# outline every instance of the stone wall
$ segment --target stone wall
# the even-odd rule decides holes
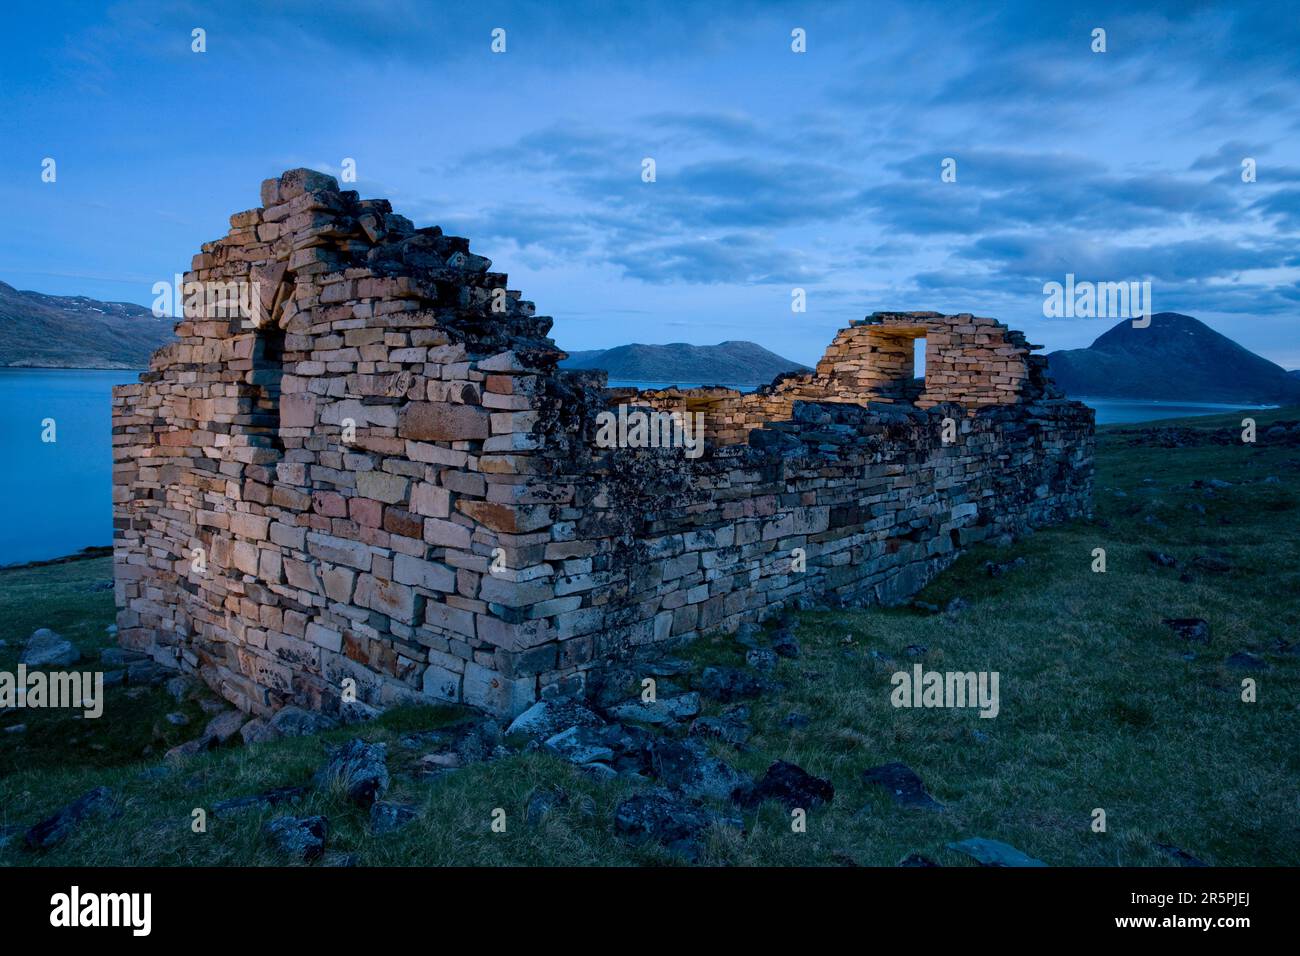
[[[119,639],[168,665],[191,671],[243,709],[266,714],[290,702],[335,712],[345,705],[381,708],[407,699],[459,701],[509,715],[541,696],[580,692],[594,667],[654,644],[760,619],[801,596],[828,595],[849,602],[891,602],[910,596],[971,542],[1086,513],[1090,502],[1093,423],[1089,409],[1058,397],[1023,337],[988,318],[880,312],[841,331],[814,372],[782,378],[755,393],[703,388],[640,393],[605,388],[604,373],[561,372],[549,325],[464,240],[414,226],[381,200],[363,200],[322,174],[298,169],[263,184],[261,207],[231,216],[231,233],[203,247],[185,278],[194,293],[173,345],[158,351],[142,381],[114,390],[114,520]],[[617,405],[705,413],[706,450],[694,460],[677,448],[603,448],[596,441],[598,413]],[[926,382],[919,394],[911,378],[911,339],[927,339]],[[230,314],[240,289],[250,307]]]

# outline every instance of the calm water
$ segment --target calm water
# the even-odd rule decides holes
[[[111,417],[110,390],[113,385],[137,381],[136,371],[30,370],[0,369],[0,501],[4,510],[0,526],[0,565],[64,556],[88,546],[111,544]],[[1236,405],[1142,402],[1084,399],[1097,410],[1098,423],[1131,422],[1209,414],[1247,407]],[[42,442],[43,419],[54,418],[56,442]],[[646,388],[683,383],[619,382],[610,384]],[[754,386],[733,386],[748,391]]]
[[[0,369],[0,510],[0,565],[62,556],[92,545],[107,545],[112,543],[111,494],[111,386],[136,380],[138,372],[78,370]],[[42,442],[44,419],[54,419],[55,442]]]

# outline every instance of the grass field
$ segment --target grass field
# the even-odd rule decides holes
[[[908,608],[798,614],[799,659],[782,659],[774,675],[784,686],[752,702],[753,737],[743,754],[719,744],[715,753],[757,777],[774,759],[788,760],[835,783],[834,801],[809,813],[807,833],[793,833],[786,810],[771,802],[745,815],[745,832],[719,829],[709,837],[702,864],[894,865],[913,851],[943,865],[971,865],[946,844],[975,835],[1001,840],[1052,865],[1179,865],[1171,846],[1213,865],[1298,865],[1300,854],[1300,447],[1262,442],[1168,448],[1133,443],[1125,425],[1100,429],[1094,519],[1039,531],[1006,548],[976,547],[917,597],[940,607],[958,595],[972,604],[963,612],[935,615]],[[274,811],[208,821],[207,833],[191,832],[191,812],[222,799],[309,781],[327,745],[355,736],[389,742],[390,798],[420,805],[418,820],[394,834],[371,836],[364,812],[315,790],[294,813],[323,813],[330,821],[329,846],[365,865],[609,865],[677,862],[665,849],[629,845],[612,831],[613,808],[637,785],[622,780],[603,785],[550,755],[526,752],[428,779],[414,772],[421,750],[402,746],[401,735],[442,725],[458,716],[453,708],[409,708],[319,737],[229,747],[178,762],[162,761],[164,749],[196,734],[204,718],[193,700],[180,707],[163,689],[113,689],[99,721],[41,710],[0,713],[0,828],[30,825],[95,785],[108,785],[119,798],[116,817],[84,823],[60,847],[38,854],[22,848],[21,832],[0,851],[0,865],[251,865],[279,863],[258,832]],[[42,625],[73,639],[93,661],[114,617],[108,559],[0,572],[0,670],[14,670],[21,641]],[[998,671],[1001,713],[984,720],[973,710],[897,709],[890,705],[890,674],[919,662],[929,670]],[[899,760],[916,770],[944,811],[905,809],[861,778],[864,769]],[[693,663],[743,665],[743,649],[728,635],[699,641],[684,652]],[[562,785],[574,798],[533,826],[523,822],[528,793],[541,784]],[[1207,619],[1210,644],[1186,644],[1160,621],[1180,617]],[[1178,427],[1239,433],[1241,413],[1177,422]],[[1224,660],[1240,650],[1257,654],[1268,667],[1231,668]],[[1271,421],[1299,417],[1291,409],[1255,414],[1262,435]],[[1213,552],[1229,570],[1199,570],[1191,559]],[[999,578],[987,575],[983,564],[1025,559]],[[1178,559],[1180,568],[1158,567],[1147,555],[1153,549]],[[1257,701],[1242,701],[1242,678],[1257,682]],[[1105,809],[1107,832],[1092,832],[1093,809]],[[175,728],[163,716],[180,708],[193,720]],[[496,807],[506,811],[505,833],[489,828]],[[794,711],[810,719],[798,730],[782,723]],[[1092,571],[1096,548],[1106,551],[1106,572]],[[1212,479],[1227,487],[1192,487]]]

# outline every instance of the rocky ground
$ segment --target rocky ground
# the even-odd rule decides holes
[[[1169,428],[1116,428],[1101,436],[1095,519],[974,550],[903,609],[810,607],[611,671],[586,701],[546,701],[507,723],[457,708],[409,708],[380,715],[355,706],[338,721],[290,708],[265,721],[231,710],[201,686],[110,645],[111,593],[103,590],[104,559],[0,573],[1,667],[86,668],[95,658],[110,688],[103,718],[10,708],[0,714],[0,864],[542,864],[1099,865],[1296,864],[1300,857],[1294,805],[1300,636],[1300,461],[1290,435],[1261,413],[1258,445],[1218,441],[1240,425],[1227,417],[1177,426],[1193,435],[1179,447],[1162,441]],[[967,711],[898,709],[890,705],[891,675],[917,665],[936,670],[998,670],[1002,705],[992,720]],[[1256,700],[1242,701],[1244,680],[1255,682]],[[1105,549],[1106,571],[1096,571],[1096,548]]]

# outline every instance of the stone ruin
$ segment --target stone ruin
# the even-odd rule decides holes
[[[537,699],[582,693],[600,666],[812,601],[843,605],[903,602],[973,542],[1087,514],[1090,507],[1094,429],[1091,409],[1061,397],[1023,336],[988,318],[927,312],[875,314],[840,331],[814,371],[782,376],[754,393],[718,388],[646,391],[606,388],[605,372],[564,371],[546,319],[461,239],[414,225],[383,200],[363,200],[327,175],[299,169],[262,183],[261,206],[232,216],[229,235],[203,246],[185,277],[186,315],[139,381],[113,390],[115,572],[120,642],[198,677],[239,708],[265,716],[290,703],[333,713],[409,702],[461,702],[502,715],[516,715]],[[705,452],[693,461],[672,447],[601,447],[594,439],[600,413],[619,406],[705,414]],[[213,288],[246,300],[237,315],[213,306]],[[925,380],[913,378],[914,345],[926,339]]]

